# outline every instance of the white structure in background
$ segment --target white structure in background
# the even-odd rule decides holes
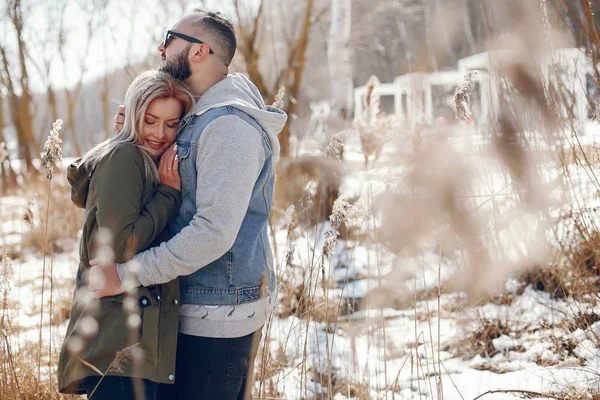
[[[558,103],[562,106],[560,111],[564,117],[572,111],[575,130],[580,134],[592,136],[600,133],[600,126],[598,122],[590,119],[598,108],[598,95],[594,67],[592,62],[583,49],[573,48],[554,50],[551,59],[544,63],[543,73],[546,81],[550,83],[561,96],[562,100]]]
[[[431,123],[443,119],[448,120],[452,119],[453,113],[453,107],[452,102],[454,91],[463,78],[457,71],[442,71],[433,73],[423,73],[419,72],[406,74],[395,79],[394,83],[400,92],[400,113],[396,113],[412,128],[423,119]]]
[[[374,92],[378,94],[382,97],[387,97],[392,96],[394,101],[394,114],[400,115],[400,105],[401,93],[399,89],[395,84],[387,83],[379,84],[374,88]],[[362,114],[364,110],[364,98],[367,92],[367,88],[366,85],[354,89],[354,113],[355,119]]]
[[[498,64],[504,53],[503,51],[497,51],[493,52],[484,52],[461,59],[458,63],[458,73],[464,78],[468,73],[477,72],[473,77],[475,87],[471,95],[471,110],[477,125],[481,126],[491,121],[496,121],[498,117],[499,103],[499,97],[498,86],[494,84],[496,75],[493,66]]]
[[[599,124],[589,119],[590,111],[590,99],[597,98],[595,80],[593,76],[593,65],[583,49],[575,48],[556,49],[539,62],[545,86],[558,95],[557,103],[560,107],[561,114],[566,117],[571,113],[575,131],[583,135],[595,133]],[[497,78],[497,68],[504,62],[515,58],[511,51],[495,51],[477,54],[463,59],[458,62],[459,73],[464,76],[470,72],[477,71],[475,78],[477,85],[472,97],[472,106],[479,125],[493,121],[497,121],[501,98],[499,94],[503,81]]]
[[[457,71],[443,71],[432,73],[415,72],[403,75],[396,78],[393,83],[380,84],[373,90],[383,98],[387,96],[393,97],[393,104],[394,114],[398,116],[411,128],[424,119],[430,122],[436,121],[441,118],[451,119],[453,114],[452,101],[455,89],[462,82],[463,76]],[[354,117],[361,115],[363,111],[363,98],[367,90],[366,85],[355,89],[354,94]]]
[[[500,88],[504,81],[497,79],[497,68],[503,60],[510,60],[511,53],[507,51],[494,51],[477,54],[460,60],[455,71],[447,71],[431,73],[411,73],[397,77],[393,83],[382,84],[375,89],[381,96],[393,96],[394,113],[404,121],[411,128],[422,119],[433,123],[443,119],[451,119],[453,115],[453,94],[469,72],[477,72],[473,77],[475,86],[471,95],[471,109],[478,128],[497,120],[500,107]],[[590,105],[597,107],[598,94],[593,75],[593,65],[583,49],[575,48],[553,50],[551,55],[540,61],[545,84],[559,94],[563,116],[572,113],[575,131],[584,135],[600,132],[600,124],[590,119]],[[362,113],[362,98],[366,90],[365,86],[354,90],[355,106],[355,117]]]

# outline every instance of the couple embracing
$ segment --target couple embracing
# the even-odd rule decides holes
[[[140,74],[128,88],[124,107],[115,117],[116,136],[95,147],[67,169],[74,203],[86,210],[80,245],[80,259],[70,319],[58,366],[59,392],[85,395],[93,399],[248,399],[251,393],[254,361],[275,288],[275,274],[267,230],[274,185],[274,161],[280,152],[277,137],[288,117],[280,110],[266,105],[256,87],[244,75],[227,73],[237,47],[233,25],[221,14],[198,8],[172,26],[159,46],[161,68]]]

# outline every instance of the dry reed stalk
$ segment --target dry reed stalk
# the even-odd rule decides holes
[[[111,372],[122,372],[125,365],[132,361],[131,360],[135,358],[135,344],[117,352],[115,358],[111,362],[108,367],[106,371],[102,372],[97,367],[85,360],[77,356],[76,357],[80,362],[91,369],[95,372],[101,377],[89,396],[91,398],[96,391],[99,386],[107,374]]]
[[[454,106],[457,120],[467,122],[473,122],[473,117],[470,110],[470,96],[474,86],[474,78],[477,72],[469,72],[465,77],[463,83],[459,86],[457,88],[454,95]]]
[[[431,324],[431,315],[429,307],[429,302],[427,301],[425,302],[426,306],[427,320],[429,329],[430,343],[432,359],[433,367],[433,373],[436,377],[436,387],[438,399],[443,400],[443,394],[440,389],[441,383],[441,370],[436,371],[435,364],[435,356],[433,334],[433,330]],[[424,264],[422,268],[421,267],[424,290],[427,291],[428,290],[426,281]],[[430,392],[433,393],[433,391],[431,388],[431,381],[429,378],[430,388]],[[431,376],[429,370],[428,368],[428,376]],[[438,348],[439,346],[439,336],[438,338]],[[427,361],[427,366],[429,369],[429,364]],[[438,335],[439,333],[439,325],[438,327]],[[438,315],[439,313],[439,307],[438,309]]]
[[[0,358],[0,362],[5,377],[12,375],[11,384],[14,385],[11,389],[12,393],[17,392],[20,398],[23,398],[14,358],[11,346],[9,339],[11,332],[10,322],[8,313],[9,307],[9,297],[11,289],[11,285],[10,280],[14,274],[14,272],[9,258],[5,250],[2,256],[2,261],[0,273],[0,293],[1,297],[0,301],[2,312],[0,319],[0,333],[2,336],[2,344],[5,350]],[[0,395],[7,394],[8,391],[4,385],[4,381],[0,390]]]
[[[274,98],[274,102],[273,102],[272,106],[278,108],[282,109],[285,103],[285,97],[286,93],[285,86],[281,85],[278,89],[277,93]]]
[[[311,315],[309,312],[306,323],[305,337],[303,345],[303,356],[301,380],[300,379],[301,396],[302,392],[303,380],[304,382],[304,393],[308,396],[308,380],[305,378],[308,371],[306,368],[306,363],[308,344],[308,332],[310,324]],[[309,284],[304,286],[303,292],[300,295],[300,299],[303,296],[310,298],[311,294],[311,288],[312,278],[315,266],[314,259],[314,252],[313,254],[313,258],[311,261],[309,266],[310,270],[308,281]],[[308,209],[308,204],[312,204],[315,196],[312,189],[308,191],[305,191],[306,195],[306,201],[302,205],[305,211]],[[316,232],[317,228],[315,225],[315,239],[314,246],[316,246]],[[308,288],[307,294],[304,290]],[[320,202],[318,207],[320,208]],[[307,247],[309,244],[307,241]]]
[[[296,249],[296,243],[289,240],[295,235],[293,233],[298,226],[298,218],[293,204],[286,210],[285,217],[285,224],[287,232],[286,238],[284,259],[282,262],[284,267],[277,277],[277,282],[283,282],[285,273],[293,268],[293,260]],[[273,307],[268,316],[265,332],[264,344],[262,350],[260,375],[265,378],[265,373],[271,354],[267,350],[275,312],[275,307]],[[258,397],[264,399],[266,395],[266,389],[263,393],[263,384],[264,378],[259,381]],[[276,305],[278,300],[281,286],[281,284],[274,294],[271,301]],[[273,242],[276,242],[276,237],[273,228],[272,235]]]
[[[2,369],[4,373],[4,376],[8,376],[12,374],[13,379],[15,380],[10,383],[15,385],[20,398],[24,398],[17,373],[17,368],[15,367],[15,363],[9,339],[9,335],[4,327],[5,323],[5,318],[4,315],[1,319],[0,323],[2,331],[3,344],[6,352],[1,359]],[[11,394],[16,391],[12,387],[10,392],[5,387],[6,382],[4,381],[0,389],[0,393],[5,395],[9,393],[12,392]],[[6,362],[8,362],[8,366],[11,371],[6,371]]]
[[[438,390],[439,391],[438,396],[442,395],[441,396],[441,400],[443,400],[443,389],[441,373],[441,289],[442,285],[441,278],[441,266],[442,252],[442,248],[440,247],[438,267],[437,282],[437,309],[438,329],[437,333],[438,335],[438,348],[437,346],[438,354],[438,371],[439,373]]]
[[[47,140],[44,146],[44,150],[41,154],[42,164],[47,172],[46,176],[48,181],[47,193],[46,216],[44,234],[44,247],[42,277],[41,306],[40,316],[39,337],[40,347],[38,357],[38,389],[41,377],[42,343],[43,320],[44,310],[44,300],[46,269],[46,264],[47,246],[49,235],[48,229],[50,213],[51,186],[54,170],[62,160],[62,151],[61,146],[62,142],[59,132],[62,126],[62,120],[59,119],[54,123]],[[51,339],[50,337],[49,357],[51,360]],[[50,315],[49,322],[51,331],[52,315]],[[52,276],[50,276],[51,286],[50,290],[52,291]]]
[[[333,395],[332,394],[333,388],[332,379],[331,356],[329,338],[329,336],[326,329],[325,340],[326,347],[327,365],[327,383],[326,381],[328,392],[328,400],[331,400]],[[322,283],[325,301],[327,304],[328,300],[328,288],[325,271],[325,261],[326,257],[325,254],[321,257],[321,267]],[[329,307],[325,306],[325,319],[327,325],[329,322],[328,313]],[[325,252],[325,248],[323,251]],[[330,258],[330,256],[326,258]]]

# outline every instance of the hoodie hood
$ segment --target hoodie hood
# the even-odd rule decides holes
[[[265,130],[270,140],[273,153],[274,159],[278,158],[280,150],[280,145],[277,136],[283,128],[287,120],[287,114],[283,111],[275,107],[265,105],[264,101],[257,87],[247,78],[243,74],[235,73],[229,75],[206,91],[197,102],[195,114],[200,115],[211,109],[226,106],[230,106],[239,109],[252,117]]]
[[[90,180],[90,171],[87,165],[83,166],[80,159],[78,159],[67,168],[67,178],[71,188],[71,198],[73,202],[77,207],[84,208],[86,207],[86,202],[89,190]]]

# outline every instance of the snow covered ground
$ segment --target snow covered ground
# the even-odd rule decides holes
[[[316,287],[317,296],[335,301],[359,303],[371,294],[396,295],[403,290],[406,294],[405,303],[378,309],[362,309],[331,321],[315,321],[294,317],[274,318],[270,330],[269,351],[285,361],[285,366],[272,378],[282,398],[318,397],[327,391],[326,371],[333,372],[335,398],[412,399],[432,398],[457,399],[472,399],[489,391],[485,398],[502,399],[521,398],[519,392],[590,394],[599,387],[600,351],[597,338],[600,331],[600,307],[568,299],[558,300],[512,279],[505,284],[504,302],[468,306],[464,293],[442,294],[438,300],[435,295],[412,302],[411,296],[437,287],[438,279],[445,284],[457,268],[447,259],[431,250],[410,261],[410,265],[397,265],[393,254],[374,243],[355,243],[339,241],[330,264],[325,262],[326,273],[335,283],[326,295]],[[389,160],[398,154],[391,144],[386,147],[380,160],[373,168],[345,176],[342,193],[351,195],[374,196],[384,190],[390,178],[403,173],[399,167],[389,167]],[[296,240],[295,265],[311,266],[311,256],[319,257],[324,233],[330,226],[324,223],[317,232]],[[572,168],[572,184],[578,189],[575,197],[594,208],[597,204],[598,196],[587,174],[580,169]],[[486,185],[477,187],[484,193],[498,193],[505,183],[501,178],[485,182],[487,170],[481,176]],[[344,159],[362,163],[363,157],[356,143],[345,148]],[[495,199],[496,207],[510,207],[511,195],[504,199]],[[277,235],[280,249],[285,246],[286,233],[282,231]],[[544,170],[546,179],[551,180],[556,173]],[[306,275],[296,276],[296,282],[307,281]],[[530,231],[512,233],[524,238]],[[477,202],[486,201],[483,195]],[[441,383],[435,378],[441,375]]]

